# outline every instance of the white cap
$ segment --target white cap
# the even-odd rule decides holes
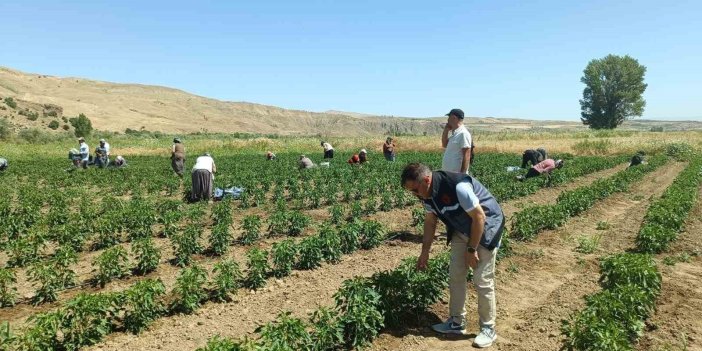
[[[360,153],[366,153],[368,152],[364,149],[362,149],[361,148]]]

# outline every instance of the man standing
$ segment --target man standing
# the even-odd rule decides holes
[[[83,169],[87,169],[87,167],[89,159],[89,147],[86,142],[85,144],[85,140],[82,136],[78,139],[79,145],[79,149],[80,159],[81,165]]]
[[[182,177],[184,172],[185,158],[185,149],[183,144],[180,138],[174,138],[172,148],[171,161],[172,169],[176,172],[178,176]]]
[[[464,334],[466,330],[465,323],[465,304],[467,288],[466,279],[469,267],[473,268],[473,282],[477,292],[480,331],[472,344],[477,347],[489,347],[496,339],[495,323],[496,317],[495,286],[494,274],[497,251],[501,240],[505,219],[501,208],[491,193],[477,179],[462,173],[439,171],[431,171],[428,166],[420,163],[411,163],[404,168],[401,177],[402,186],[424,201],[425,217],[422,249],[416,267],[422,271],[426,268],[438,218],[447,226],[447,238],[451,251],[451,259],[449,268],[450,282],[449,318],[445,322],[431,326],[434,330],[441,333]]]
[[[388,137],[383,145],[383,153],[386,160],[391,161],[395,161],[396,154],[395,153],[395,145],[392,138]]]
[[[445,116],[448,116],[447,124],[444,128],[442,135],[442,146],[445,150],[443,156],[441,169],[445,171],[462,173],[467,174],[470,166],[472,141],[471,135],[463,124],[464,112],[460,109],[453,109]]]

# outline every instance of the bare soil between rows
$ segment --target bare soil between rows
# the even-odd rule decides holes
[[[153,326],[139,336],[123,333],[112,334],[103,342],[90,348],[92,350],[183,350],[191,351],[204,345],[208,338],[216,334],[235,338],[252,334],[259,325],[274,320],[278,313],[290,310],[294,316],[305,317],[319,306],[330,306],[334,303],[332,297],[344,280],[356,276],[369,276],[376,272],[395,268],[404,258],[418,255],[421,241],[418,235],[410,236],[394,240],[378,248],[368,251],[360,251],[344,257],[340,263],[335,265],[326,265],[314,271],[296,271],[289,277],[279,280],[271,279],[266,288],[254,292],[250,291],[241,293],[230,303],[208,303],[192,315],[179,315],[163,318],[155,322]],[[410,210],[376,214],[380,220],[399,231],[410,231]],[[617,170],[605,170],[574,180],[579,184],[588,184],[596,179],[610,175]],[[548,197],[555,200],[557,193],[573,186],[569,185],[547,189],[553,193]],[[445,250],[444,240],[437,236],[437,241],[433,247],[433,251]],[[542,201],[543,196],[538,193],[527,197],[533,201]],[[511,217],[513,208],[505,213]]]
[[[559,350],[563,344],[560,332],[561,321],[584,306],[583,296],[601,290],[597,282],[599,277],[598,258],[609,254],[621,252],[633,248],[636,236],[651,199],[660,196],[686,164],[671,162],[648,174],[630,188],[628,192],[616,194],[600,202],[580,216],[572,218],[560,229],[541,232],[534,241],[514,244],[516,255],[506,259],[499,264],[497,273],[498,341],[489,349],[506,350]],[[434,333],[429,326],[446,318],[448,307],[448,298],[434,305],[429,311],[402,329],[386,331],[376,340],[371,350],[429,350],[472,349],[472,343],[478,328],[474,287],[469,283],[470,295],[467,302],[469,335],[448,337]],[[591,254],[580,254],[574,251],[579,237],[589,237],[602,236],[598,250]],[[599,221],[606,221],[611,226],[606,230],[596,230]]]

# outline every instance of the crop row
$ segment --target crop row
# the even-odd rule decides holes
[[[448,276],[449,254],[445,252],[431,259],[425,271],[416,271],[416,258],[407,259],[395,270],[379,272],[368,278],[357,277],[344,281],[340,289],[334,294],[335,304],[334,308],[321,307],[310,315],[308,321],[294,317],[288,312],[281,313],[276,320],[259,327],[256,331],[259,335],[257,341],[247,338],[236,340],[216,336],[207,341],[207,345],[197,351],[246,351],[261,350],[294,351],[302,350],[319,351],[346,349],[357,349],[368,345],[384,327],[397,325],[427,308],[439,299],[448,285]]]
[[[636,242],[639,250],[648,253],[659,253],[665,251],[671,242],[675,240],[682,229],[685,221],[697,201],[699,184],[702,180],[702,158],[698,157],[690,162],[686,168],[676,178],[661,197],[650,205],[637,237]]]
[[[550,205],[540,205],[528,207],[515,214],[512,220],[511,235],[515,240],[532,240],[541,230],[558,228],[566,222],[568,218],[579,214],[593,206],[598,201],[618,192],[626,191],[632,183],[639,180],[647,173],[656,169],[668,160],[664,157],[653,157],[648,164],[623,170],[608,178],[598,180],[589,185],[561,193],[558,198],[556,204]]]
[[[81,294],[65,303],[57,310],[32,316],[28,321],[31,326],[19,336],[8,336],[1,340],[0,349],[31,350],[73,350],[98,342],[106,335],[116,330],[123,330],[138,333],[160,316],[175,313],[192,313],[208,300],[225,301],[240,287],[255,289],[264,287],[269,276],[285,277],[294,269],[313,269],[319,267],[322,262],[337,263],[343,254],[351,253],[359,249],[371,249],[380,245],[388,234],[379,222],[356,220],[336,227],[330,226],[323,227],[318,234],[306,238],[296,243],[290,238],[274,244],[270,252],[257,248],[250,248],[247,253],[247,271],[243,273],[236,262],[224,259],[214,266],[213,280],[207,283],[207,271],[195,264],[182,270],[172,291],[167,296],[162,282],[148,279],[138,282],[124,292]]]
[[[600,263],[600,284],[604,290],[586,297],[586,307],[563,322],[561,330],[565,338],[564,349],[572,351],[628,350],[633,350],[633,342],[642,334],[645,325],[644,321],[655,311],[655,302],[660,292],[661,286],[661,276],[652,257],[646,254],[625,253],[605,257]]]

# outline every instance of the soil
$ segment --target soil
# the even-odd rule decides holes
[[[583,297],[600,290],[597,281],[599,277],[598,258],[610,254],[624,251],[633,248],[635,239],[651,198],[660,196],[686,164],[670,163],[647,175],[631,187],[627,193],[616,194],[598,203],[585,213],[570,220],[560,229],[540,233],[534,241],[525,243],[514,243],[516,254],[498,264],[497,281],[498,315],[497,325],[498,341],[490,348],[500,350],[559,350],[563,344],[560,332],[561,321],[584,306]],[[372,350],[428,350],[471,349],[477,326],[477,313],[468,313],[468,329],[471,335],[447,337],[434,333],[428,326],[446,318],[448,307],[446,299],[435,305],[426,313],[402,329],[386,331],[374,343]],[[590,238],[601,236],[597,251],[590,254],[575,253],[579,237]],[[470,285],[467,311],[475,311],[475,291]],[[610,227],[605,230],[596,230],[599,221],[606,221]]]
[[[294,316],[305,317],[319,306],[333,306],[333,296],[344,280],[356,276],[369,276],[378,271],[395,268],[404,258],[418,255],[422,239],[417,235],[403,235],[376,249],[368,251],[360,251],[344,257],[340,263],[335,265],[327,265],[312,271],[296,271],[291,276],[281,280],[271,279],[265,288],[258,291],[242,291],[232,303],[208,303],[192,315],[177,315],[159,319],[153,326],[139,336],[123,333],[116,333],[108,336],[104,342],[89,348],[93,350],[193,350],[204,345],[209,338],[216,334],[236,338],[252,334],[259,325],[274,320],[277,314],[286,311],[291,311]],[[375,215],[383,222],[393,226],[399,232],[412,230],[406,225],[411,222],[410,211],[407,209]],[[532,201],[540,202],[545,198],[555,201],[558,192],[573,186],[569,185],[546,190],[553,192],[546,197],[539,193],[527,197]],[[577,180],[577,184],[585,184],[609,174],[614,171],[608,170],[586,176]],[[444,240],[438,236],[433,251],[445,250]],[[509,216],[513,215],[514,209],[509,209],[504,212]],[[548,266],[546,261],[540,266]],[[406,346],[398,344],[398,348]],[[505,207],[509,208],[508,202]]]
[[[663,280],[661,294],[657,302],[657,310],[653,317],[647,322],[647,330],[637,345],[637,350],[702,350],[702,240],[700,236],[702,232],[702,188],[700,188],[696,205],[689,217],[685,228],[668,252],[658,256]],[[672,266],[660,263],[664,257],[678,258],[686,255],[690,258],[688,262],[679,262]]]

